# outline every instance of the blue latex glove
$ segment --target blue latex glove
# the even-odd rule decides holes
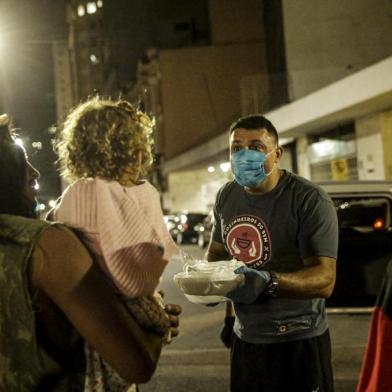
[[[234,272],[238,274],[243,273],[245,277],[245,283],[241,286],[234,289],[227,293],[226,297],[232,300],[233,302],[238,303],[250,304],[256,301],[256,300],[264,291],[271,281],[271,277],[269,272],[256,270],[245,266],[238,267]]]

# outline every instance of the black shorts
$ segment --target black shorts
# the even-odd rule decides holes
[[[234,335],[231,350],[231,392],[334,392],[331,360],[331,347],[329,330],[320,336],[308,339],[274,344],[253,344],[242,341]]]

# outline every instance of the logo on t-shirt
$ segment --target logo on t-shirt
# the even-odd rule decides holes
[[[225,226],[223,234],[226,246],[232,256],[238,260],[242,261],[253,268],[258,269],[269,261],[271,256],[271,245],[270,236],[267,227],[261,219],[255,216],[249,215],[242,215],[236,217]]]

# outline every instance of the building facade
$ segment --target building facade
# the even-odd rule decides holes
[[[261,109],[247,110],[242,96],[233,117],[259,111],[272,121],[278,130],[285,152],[280,166],[315,181],[369,179],[392,179],[389,150],[392,146],[391,134],[392,96],[392,26],[388,18],[391,13],[391,1],[381,1],[376,6],[369,0],[351,1],[316,1],[302,0],[298,2],[283,0],[275,2],[276,7],[271,10],[271,2],[255,2],[263,14],[261,18],[252,13],[255,23],[260,23],[259,37],[263,47],[263,68],[259,68],[266,82],[258,91],[266,94],[268,105],[261,105]],[[225,181],[227,174],[222,172],[222,181],[217,181],[216,172],[228,158],[228,135],[225,130],[231,121],[227,118],[226,123],[219,126],[221,134],[208,138],[194,146],[177,153],[166,161],[163,171],[168,175],[170,208],[176,211],[187,206],[181,194],[198,194],[203,187],[215,192],[217,186],[209,185]],[[283,43],[275,38],[279,55],[273,55],[269,46],[271,34],[270,23],[279,19],[282,27]],[[192,210],[206,211],[212,206],[200,195],[198,204],[194,199],[191,205]],[[215,14],[223,16],[230,2],[210,1],[210,7],[223,7],[221,12],[215,10]],[[280,87],[277,98],[273,96]],[[242,12],[230,13],[240,16]],[[220,38],[226,34],[215,34]],[[213,23],[210,31],[215,32]],[[164,140],[170,144],[170,137]],[[253,27],[250,31],[255,37]],[[249,19],[249,13],[243,23]]]
[[[224,143],[216,143],[214,139],[222,137],[222,133],[232,121],[244,114],[267,111],[271,108],[270,73],[267,53],[269,48],[266,41],[263,20],[264,16],[260,1],[255,0],[237,1],[210,0],[208,4],[211,39],[208,45],[192,46],[157,50],[152,57],[152,51],[147,62],[139,62],[138,84],[135,86],[134,95],[143,96],[144,106],[150,109],[157,119],[156,150],[162,159],[160,169],[163,184],[160,188],[164,193],[164,209],[172,211],[187,210],[197,212],[205,212],[212,206],[218,188],[230,178],[227,146],[228,138],[224,135]],[[275,100],[282,98],[275,94]],[[217,164],[216,170],[211,164]],[[210,166],[210,172],[205,171]]]
[[[197,2],[172,1],[169,7],[166,1],[91,1],[73,0],[68,3],[69,38],[67,47],[58,48],[58,55],[69,57],[69,71],[64,71],[64,63],[59,62],[62,75],[70,72],[70,78],[57,78],[62,84],[62,113],[70,102],[76,103],[92,94],[123,96],[138,105],[156,118],[155,148],[156,162],[151,179],[162,192],[165,209],[173,212],[187,209],[194,212],[206,212],[211,208],[217,189],[230,178],[227,128],[234,119],[252,113],[262,113],[276,125],[285,152],[280,166],[313,180],[388,179],[392,178],[392,163],[387,153],[391,143],[391,84],[392,26],[388,18],[392,11],[390,0],[379,0],[376,8],[371,0],[344,1],[300,0],[295,2],[288,0],[208,0]]]

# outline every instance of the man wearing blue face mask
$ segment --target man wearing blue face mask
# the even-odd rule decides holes
[[[278,141],[278,134],[274,126],[264,116],[256,115],[240,118],[230,126],[230,153],[231,165],[235,180],[224,185],[218,193],[214,209],[215,221],[207,254],[208,261],[236,258],[246,264],[235,272],[244,274],[246,283],[226,295],[234,305],[235,319],[230,302],[220,339],[231,349],[231,392],[240,392],[333,391],[330,340],[325,312],[325,298],[331,295],[335,283],[338,230],[336,211],[330,198],[322,189],[307,180],[287,171],[279,169],[278,164],[283,152]]]

